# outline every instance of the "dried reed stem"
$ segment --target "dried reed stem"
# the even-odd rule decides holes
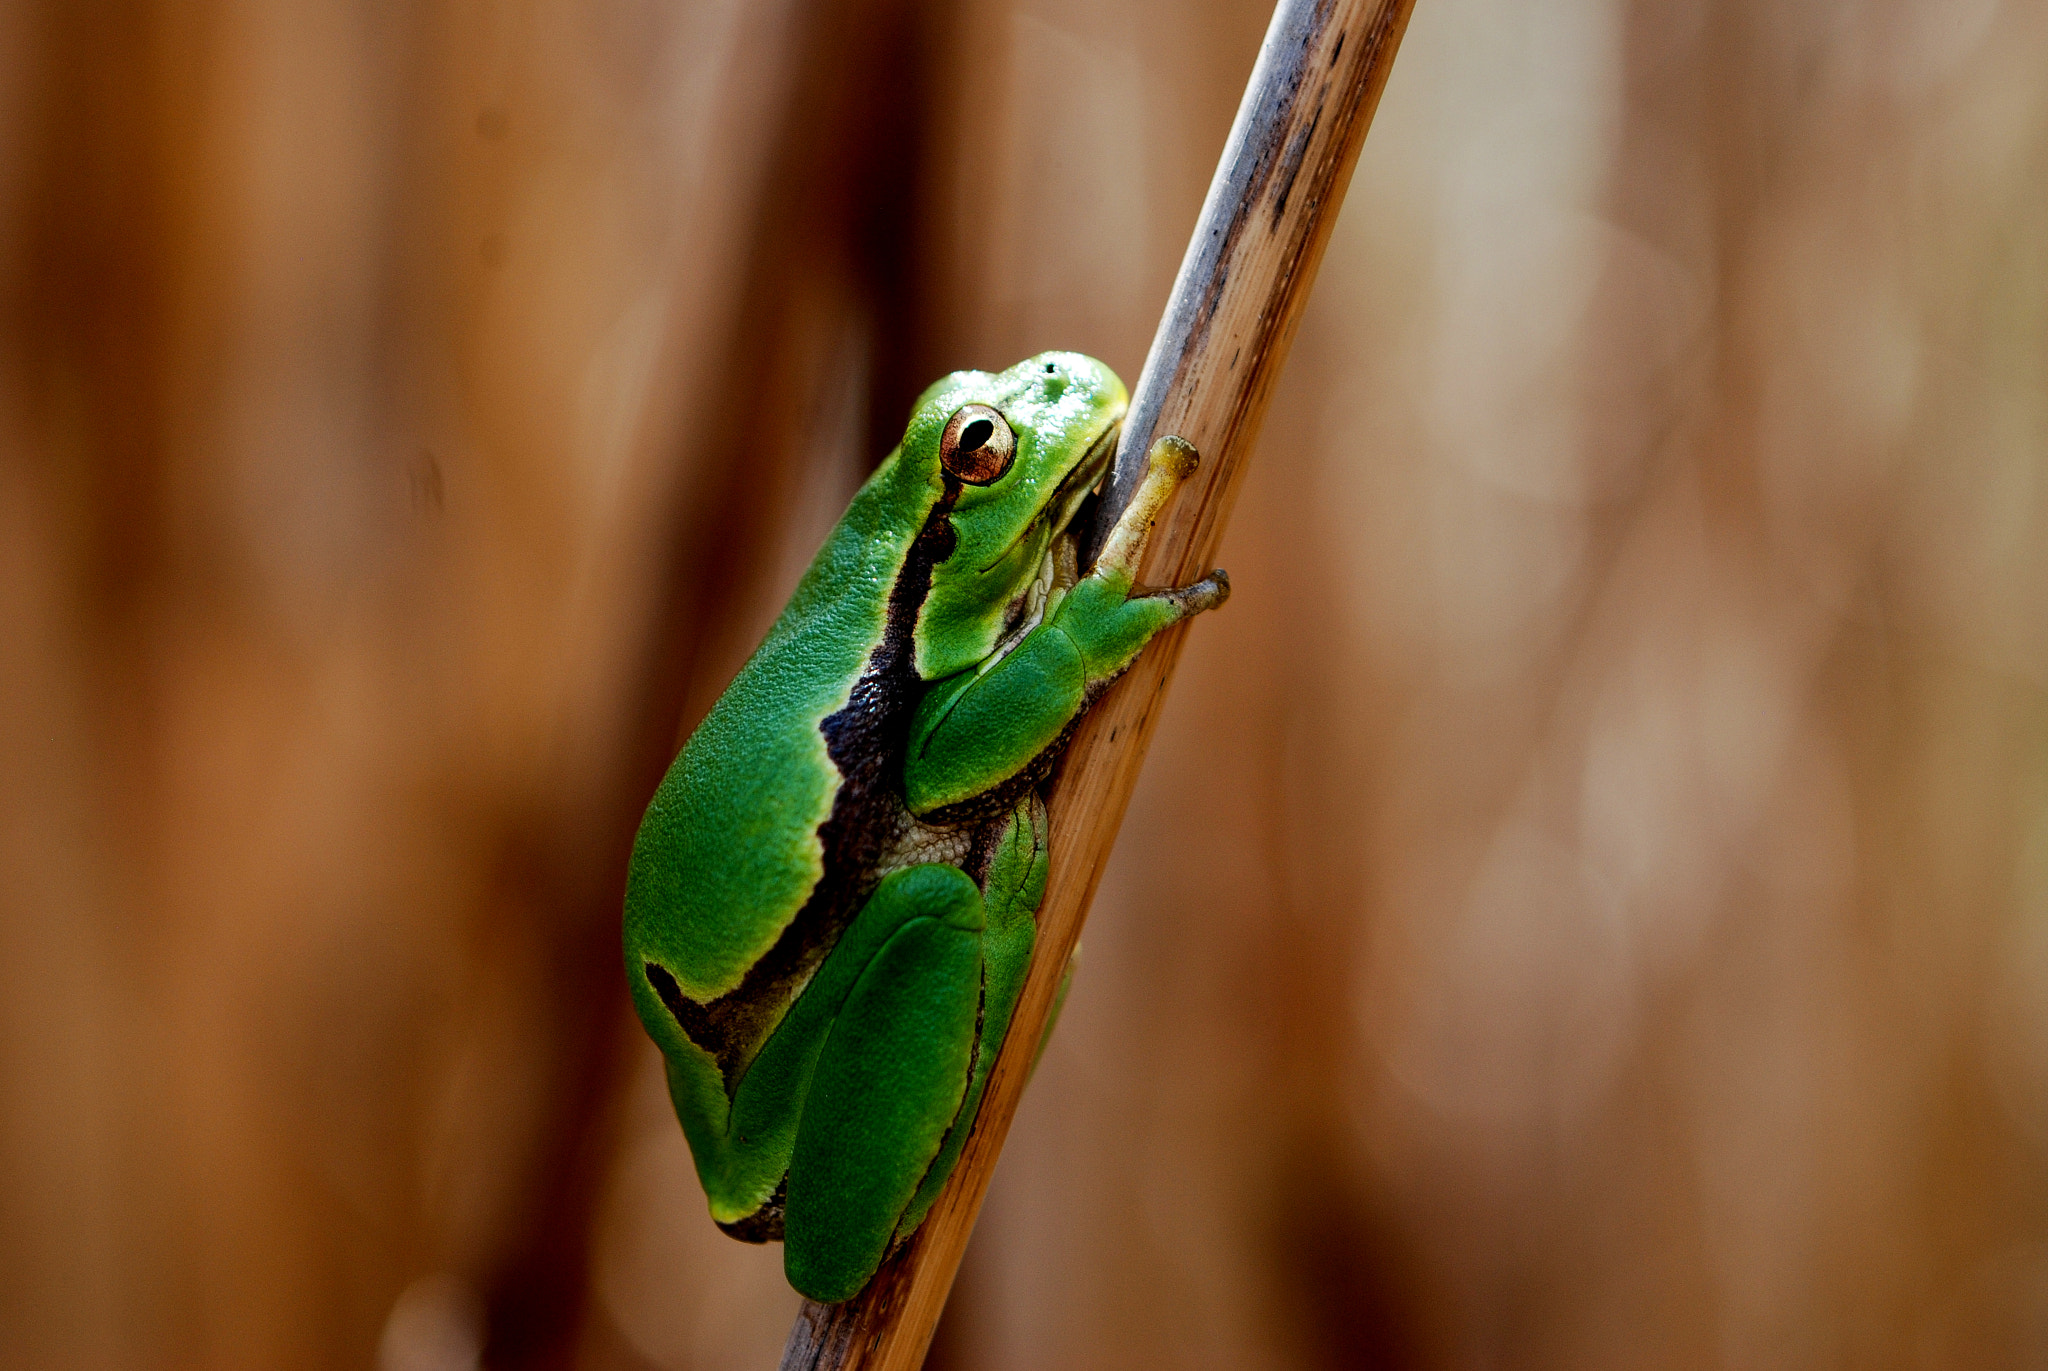
[[[1158,521],[1140,577],[1145,584],[1186,584],[1206,572],[1409,16],[1414,0],[1280,0],[1132,401],[1102,527],[1130,500],[1154,434],[1179,434],[1202,454],[1202,465]],[[884,1265],[863,1295],[839,1305],[805,1304],[785,1349],[782,1371],[913,1371],[923,1360],[978,1214],[1060,980],[1113,844],[1183,641],[1185,625],[1166,632],[1095,707],[1076,735],[1051,792],[1050,873],[1030,972],[969,1142],[943,1194],[914,1238]]]

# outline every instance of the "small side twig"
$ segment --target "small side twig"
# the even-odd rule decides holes
[[[1201,453],[1202,467],[1161,515],[1139,579],[1148,584],[1186,584],[1208,571],[1246,457],[1252,448],[1414,0],[1280,0],[1130,407],[1103,516],[1105,528],[1134,492],[1154,434],[1179,434]],[[990,1076],[977,1124],[945,1190],[914,1238],[886,1262],[862,1296],[838,1305],[805,1304],[783,1356],[782,1371],[913,1371],[923,1360],[973,1227],[1057,990],[1126,807],[1184,637],[1185,625],[1165,632],[1092,710],[1077,732],[1050,794],[1050,871],[1033,960],[1007,1039]]]

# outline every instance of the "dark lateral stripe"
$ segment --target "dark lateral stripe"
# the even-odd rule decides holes
[[[643,964],[643,971],[657,995],[687,1037],[701,1048],[705,1016],[703,1005],[684,997],[676,980],[668,970],[657,963],[649,961]]]
[[[900,778],[911,716],[922,692],[914,667],[913,634],[936,564],[951,555],[958,540],[949,517],[961,486],[950,478],[918,534],[890,592],[883,633],[844,706],[818,725],[842,780],[831,813],[819,829],[824,875],[773,945],[748,970],[738,986],[708,1003],[688,999],[669,973],[650,961],[645,974],[684,1033],[716,1061],[729,1099],[734,1097],[745,1071],[782,1018],[794,995],[832,948],[868,896],[885,841],[893,839],[902,802]]]

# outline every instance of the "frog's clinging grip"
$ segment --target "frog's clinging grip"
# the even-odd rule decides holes
[[[856,1295],[880,1260],[956,1118],[969,1083],[982,995],[982,898],[971,879],[956,868],[930,864],[907,869],[884,881],[871,902],[914,910],[857,977],[818,1054],[788,1165],[785,1266],[792,1285],[816,1299],[832,1302]]]
[[[816,1300],[844,1300],[866,1285],[892,1245],[914,1232],[942,1190],[972,1126],[1030,963],[1049,858],[1041,780],[1081,713],[1161,629],[1223,601],[1229,584],[1220,571],[1190,586],[1138,591],[1132,582],[1157,517],[1199,463],[1193,447],[1171,435],[1151,445],[1148,472],[1084,575],[1073,521],[1111,463],[1129,395],[1106,365],[1075,353],[1043,353],[1001,373],[954,372],[919,397],[902,440],[853,499],[762,644],[683,748],[649,807],[635,843],[627,881],[624,954],[635,1006],[665,1058],[670,1091],[714,1219],[737,1239],[783,1242],[790,1283]]]
[[[1035,914],[1043,898],[1048,871],[1047,855],[1048,823],[1044,801],[1033,792],[1018,806],[998,842],[986,880],[986,930],[983,935],[983,960],[981,1042],[961,1111],[898,1225],[899,1238],[915,1231],[936,1199],[960,1153],[978,1111],[983,1089],[1002,1045],[1031,960],[1036,931]]]
[[[1136,492],[1116,521],[1097,559],[1096,568],[1118,570],[1133,580],[1154,522],[1179,486],[1199,468],[1199,455],[1194,447],[1175,434],[1157,438],[1148,451],[1148,468]]]

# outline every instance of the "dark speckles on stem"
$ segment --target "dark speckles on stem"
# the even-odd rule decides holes
[[[1318,95],[1317,107],[1308,124],[1297,131],[1288,143],[1282,164],[1282,184],[1272,212],[1272,229],[1277,232],[1280,227],[1292,188],[1302,166],[1308,147],[1319,124],[1327,91],[1327,85]]]
[[[1272,53],[1273,67],[1264,78],[1259,99],[1235,133],[1219,172],[1219,201],[1206,212],[1208,219],[1176,282],[1173,304],[1163,327],[1162,356],[1172,360],[1153,382],[1179,393],[1208,362],[1195,365],[1231,279],[1232,257],[1249,241],[1246,235],[1262,214],[1269,214],[1272,233],[1280,234],[1294,185],[1320,126],[1332,78],[1316,76],[1316,56],[1329,36],[1331,47],[1341,49],[1346,35],[1331,28],[1336,16],[1336,0],[1311,0],[1290,4],[1286,32]],[[1114,492],[1119,499],[1127,498],[1137,479],[1121,462]],[[1321,82],[1309,120],[1301,120],[1313,82]],[[1148,395],[1134,397],[1133,416],[1147,415]],[[1310,176],[1311,189],[1325,164],[1320,160]]]
[[[1347,34],[1345,31],[1339,31],[1329,63],[1333,68],[1341,55]]]

